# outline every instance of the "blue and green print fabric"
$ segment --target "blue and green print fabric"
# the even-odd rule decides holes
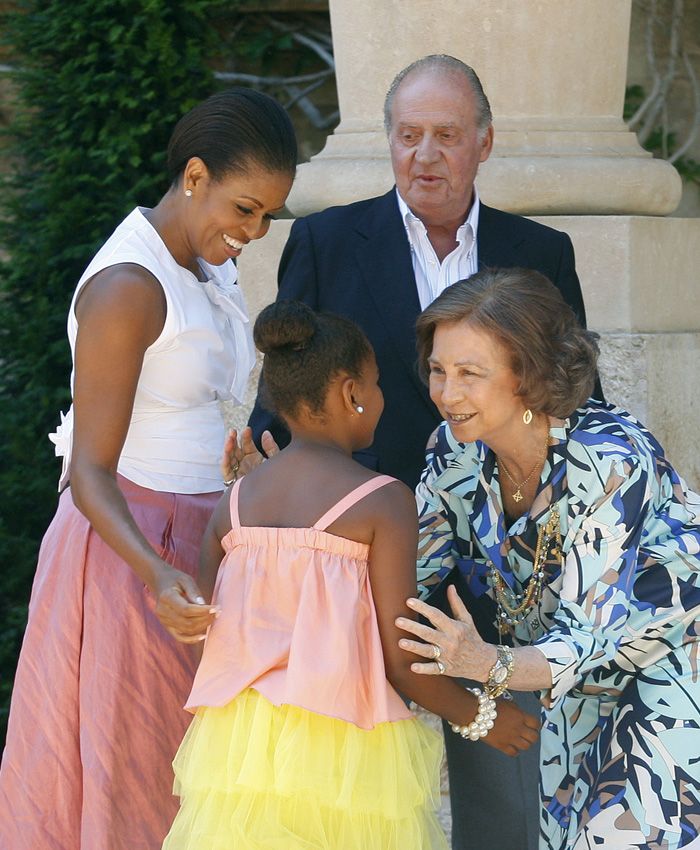
[[[540,768],[542,850],[580,850],[598,847],[673,850],[700,846],[700,499],[675,472],[655,438],[625,410],[591,401],[566,420],[550,419],[550,448],[530,512],[509,522],[503,515],[497,458],[484,443],[456,443],[445,422],[437,429],[428,448],[427,465],[417,491],[420,525],[418,579],[423,589],[436,586],[456,565],[474,596],[493,595],[491,572],[494,568],[513,591],[521,594],[532,574],[539,526],[547,521],[553,504],[559,506],[563,557],[547,559],[541,603],[512,631],[515,645],[534,645],[543,653],[551,668],[552,688],[540,694],[543,705]]]

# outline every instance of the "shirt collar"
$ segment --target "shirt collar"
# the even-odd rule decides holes
[[[396,188],[396,195],[400,213],[410,243],[413,247],[413,233],[427,233],[425,225],[410,209]],[[459,243],[463,242],[468,228],[471,228],[473,241],[476,242],[480,208],[480,200],[477,186],[473,186],[473,201],[466,220],[457,230],[456,239]]]

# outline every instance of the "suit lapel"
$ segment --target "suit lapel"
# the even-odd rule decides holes
[[[482,203],[480,207],[477,237],[477,249],[479,270],[490,267],[518,265],[518,249],[524,240],[523,236],[519,234],[514,234],[511,224],[512,217],[507,214],[489,207]]]
[[[421,310],[417,292],[409,244],[398,207],[394,188],[373,203],[355,229],[359,237],[356,252],[356,259],[361,270],[369,301],[375,308],[416,389],[430,409],[434,409],[426,388],[418,376],[416,367],[415,322]]]

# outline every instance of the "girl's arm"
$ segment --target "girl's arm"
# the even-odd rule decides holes
[[[369,574],[383,648],[387,678],[397,690],[420,705],[457,725],[466,725],[474,721],[477,711],[476,697],[448,677],[425,678],[413,672],[410,667],[416,657],[399,647],[399,640],[405,634],[394,624],[398,616],[413,620],[418,616],[406,606],[406,600],[416,594],[415,563],[417,536],[417,521],[414,497],[410,490],[397,482],[382,489],[381,509],[376,511],[375,532],[369,555]],[[538,738],[539,720],[524,712],[511,702],[499,701],[496,723],[484,741],[511,756],[527,748]]]
[[[109,546],[124,559],[155,596],[157,617],[178,640],[193,642],[205,631],[212,617],[193,578],[162,561],[137,526],[116,481],[117,464],[126,437],[145,351],[161,333],[167,312],[164,295],[158,281],[142,268],[134,265],[118,265],[97,274],[80,295],[76,310],[79,326],[76,343],[75,363],[73,451],[71,460],[70,483],[74,503]]]
[[[228,489],[222,496],[215,509],[209,521],[202,540],[200,551],[198,580],[202,593],[207,601],[211,603],[219,567],[224,556],[224,552],[221,542],[231,529],[230,504],[230,492]]]

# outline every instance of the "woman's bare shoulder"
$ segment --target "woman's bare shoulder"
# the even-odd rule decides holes
[[[145,304],[165,307],[165,298],[163,289],[157,278],[144,267],[134,263],[120,263],[99,271],[88,281],[83,286],[76,303],[76,314],[79,320],[88,311],[103,309],[132,310]]]
[[[88,325],[98,330],[107,323],[112,330],[121,326],[133,333],[142,333],[152,342],[162,331],[167,311],[167,304],[162,286],[154,275],[143,267],[131,262],[112,266],[97,273],[84,286],[76,303],[75,312],[80,327]]]

